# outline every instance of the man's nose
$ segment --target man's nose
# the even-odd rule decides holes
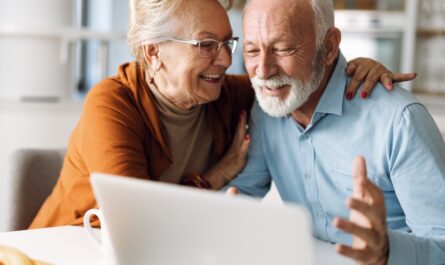
[[[272,57],[266,52],[261,52],[255,74],[259,78],[264,80],[270,78],[270,77],[275,75],[278,73],[278,69]]]

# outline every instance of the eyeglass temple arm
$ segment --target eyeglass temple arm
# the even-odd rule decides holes
[[[166,40],[174,41],[182,43],[189,44],[197,46],[199,43],[199,41],[195,40],[186,40],[174,38],[166,38]]]

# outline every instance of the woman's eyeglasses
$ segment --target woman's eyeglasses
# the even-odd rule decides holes
[[[200,56],[205,57],[216,57],[224,44],[225,49],[226,48],[230,55],[234,53],[236,49],[238,43],[239,37],[232,37],[231,39],[222,42],[217,40],[212,39],[198,40],[189,40],[174,38],[166,38],[166,40],[189,44],[193,45],[198,47]]]

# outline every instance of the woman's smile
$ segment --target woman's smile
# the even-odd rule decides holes
[[[199,76],[200,79],[206,82],[213,84],[218,84],[222,82],[224,75],[224,73],[217,73],[213,74],[203,74]]]

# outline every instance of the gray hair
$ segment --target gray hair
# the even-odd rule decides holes
[[[140,63],[144,62],[144,56],[142,50],[142,46],[145,44],[152,44],[159,43],[165,40],[166,37],[175,36],[178,27],[183,4],[187,2],[187,0],[129,0],[129,19],[127,37],[127,42],[131,50],[131,52]],[[219,0],[220,3],[228,9],[232,4],[232,0]]]

